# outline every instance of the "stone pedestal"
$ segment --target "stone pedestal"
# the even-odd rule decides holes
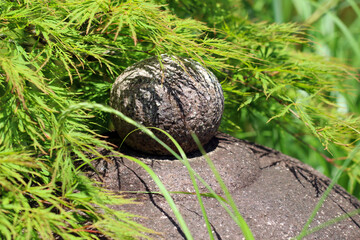
[[[236,139],[225,134],[218,133],[209,143],[206,147],[206,151],[218,170],[234,199],[242,215],[248,224],[256,239],[288,239],[299,234],[322,194],[330,182],[328,178],[298,160],[271,149]],[[132,198],[136,198],[140,205],[113,206],[114,209],[121,209],[145,217],[136,219],[138,222],[162,234],[158,236],[152,236],[156,239],[186,239],[164,197],[158,194],[134,193],[124,193]],[[111,157],[111,162],[100,160],[94,163],[102,178],[93,173],[93,177],[103,181],[104,187],[116,191],[134,191],[159,192],[158,188],[149,175],[137,164],[127,159]],[[122,149],[123,153],[134,156],[150,166],[159,177],[169,191],[195,193],[186,169],[179,161],[172,158],[141,155],[129,149]],[[317,214],[310,228],[315,227],[329,220],[360,208],[360,202],[341,187],[336,185]],[[231,240],[244,239],[239,228],[214,198],[204,197],[203,199],[216,239],[227,239]],[[195,239],[209,239],[204,220],[196,196],[187,194],[171,194]],[[360,239],[360,216],[356,215],[322,229],[303,239]],[[205,160],[201,155],[196,153],[189,156],[190,164],[207,182],[219,195],[224,196]],[[200,183],[200,192],[209,192]]]

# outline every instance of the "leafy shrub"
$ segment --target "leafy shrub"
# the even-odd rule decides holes
[[[258,135],[275,142],[285,131],[299,140],[314,142],[315,137],[328,149],[339,149],[345,154],[350,151],[359,139],[359,115],[339,112],[334,97],[344,79],[353,77],[349,68],[338,63],[334,60],[328,61],[321,57],[299,52],[297,48],[307,43],[303,27],[293,24],[276,24],[254,23],[238,16],[226,25],[216,28],[192,19],[182,19],[173,14],[166,6],[143,0],[119,1],[97,0],[52,0],[46,1],[4,0],[0,7],[0,171],[1,185],[0,232],[5,239],[53,239],[57,237],[79,239],[99,237],[103,235],[115,238],[136,237],[150,231],[130,220],[132,216],[122,212],[115,212],[108,208],[108,204],[130,204],[130,200],[116,196],[98,187],[80,172],[79,163],[89,164],[94,157],[104,157],[98,152],[98,148],[110,148],[100,134],[111,129],[108,114],[101,111],[88,112],[85,108],[65,115],[61,113],[83,101],[107,104],[112,83],[116,76],[129,65],[147,57],[164,53],[190,57],[212,69],[221,80],[226,97],[226,110],[221,130],[237,135],[257,130]],[[349,176],[359,171],[355,161],[348,172]],[[264,129],[264,123],[269,120],[270,124]],[[248,125],[253,119],[256,124]],[[270,131],[271,137],[265,135]]]

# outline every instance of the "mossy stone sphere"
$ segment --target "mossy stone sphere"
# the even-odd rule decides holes
[[[198,149],[191,135],[192,132],[196,134],[203,145],[207,143],[215,134],[220,124],[224,106],[224,99],[221,86],[213,73],[194,60],[165,55],[161,55],[161,58],[153,57],[139,62],[129,67],[116,79],[111,90],[110,105],[127,116],[147,127],[156,127],[166,131],[178,142],[185,152],[191,152]],[[125,143],[135,150],[147,153],[161,155],[169,155],[169,152],[154,140],[141,131],[135,131],[126,138]],[[115,115],[112,116],[113,123],[120,137],[124,138],[136,128]],[[157,130],[151,129],[158,137],[172,148],[177,151],[175,147],[166,135]]]

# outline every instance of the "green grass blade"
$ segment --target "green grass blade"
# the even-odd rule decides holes
[[[302,237],[304,237],[316,232],[324,228],[328,227],[346,219],[350,218],[359,214],[360,213],[360,209],[357,209],[350,212],[343,214],[342,215],[332,219],[315,227],[306,231]]]
[[[282,0],[273,0],[273,6],[275,21],[277,23],[282,23],[283,21],[283,13]]]
[[[154,172],[151,168],[141,161],[133,157],[125,155],[121,155],[121,156],[130,160],[136,163],[142,167],[143,169],[147,171],[159,188],[162,194],[168,203],[179,223],[183,232],[187,239],[191,240],[193,238],[189,229],[188,228],[186,223],[176,205],[166,188],[159,178]]]
[[[200,193],[199,188],[196,181],[194,172],[189,162],[185,153],[181,147],[175,139],[169,134],[165,131],[161,129],[151,127],[165,134],[173,143],[181,154],[183,164],[185,165],[189,173],[190,178],[193,184],[196,195],[204,218],[209,236],[210,239],[214,239],[210,222],[209,222],[205,207],[203,203],[201,194]]]
[[[325,14],[329,12],[329,10],[337,4],[339,0],[327,0],[329,1],[324,1],[320,4],[316,3],[312,1],[311,3],[317,7],[317,8],[308,19],[306,19],[305,23],[308,25],[310,25],[317,21]]]
[[[227,200],[228,201],[238,220],[239,221],[236,221],[240,227],[244,235],[246,240],[253,240],[254,238],[252,233],[246,222],[241,215],[228,189],[222,179],[214,164],[213,163],[206,153],[200,142],[198,138],[195,134],[191,134],[194,140],[198,146],[200,150],[207,162],[215,176],[220,186],[224,192]]]
[[[238,210],[234,201],[233,200],[231,195],[212,162],[209,158],[199,142],[195,140],[201,152],[209,165],[221,187],[226,195],[227,199],[225,202],[222,197],[218,196],[211,187],[207,184],[205,180],[194,171],[189,164],[188,160],[185,154],[183,154],[184,158],[181,160],[186,167],[188,171],[193,173],[196,177],[210,192],[212,197],[216,198],[221,205],[227,212],[237,225],[238,224],[247,240],[252,240],[254,238],[250,229]],[[167,135],[179,147],[178,143],[167,132],[163,131],[165,130],[157,129]],[[233,211],[228,208],[226,204],[229,204]],[[195,134],[194,136],[197,138]]]
[[[357,2],[356,4],[354,0],[346,0],[351,6],[357,15],[358,18],[360,18],[360,8]]]
[[[317,204],[314,209],[308,220],[305,224],[302,230],[298,236],[297,235],[296,239],[301,239],[308,234],[307,233],[307,232],[310,225],[314,219],[317,213],[323,204],[325,200],[330,193],[335,184],[336,184],[342,173],[348,166],[351,162],[355,155],[360,149],[360,143],[357,144],[357,145],[352,151],[342,166],[340,170],[339,168],[335,176]]]
[[[149,129],[151,128],[159,130],[170,138],[178,149],[182,156],[181,157],[165,144],[162,141],[155,137],[154,139],[164,146],[164,147],[187,167],[187,169],[189,172],[190,176],[195,175],[198,180],[210,191],[209,196],[214,197],[220,204],[229,215],[239,226],[243,224],[238,220],[241,219],[241,215],[240,218],[229,209],[227,205],[228,203],[226,200],[217,194],[215,192],[206,182],[205,180],[192,169],[185,154],[182,150],[180,146],[172,136],[163,130],[156,128],[150,127]],[[207,224],[207,228],[209,232],[210,237],[211,239],[212,234],[211,230],[211,226],[208,222],[206,211],[203,207],[202,201],[201,198],[199,202],[203,212],[205,220]],[[202,194],[198,193],[196,193],[198,199],[200,198]],[[196,185],[196,182],[192,180],[194,185]]]
[[[308,0],[292,0],[292,2],[296,10],[297,14],[301,16],[302,20],[304,20],[308,19],[311,15],[312,11],[311,6]]]

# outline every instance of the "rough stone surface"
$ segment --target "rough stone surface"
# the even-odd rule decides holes
[[[191,132],[195,133],[203,145],[207,143],[215,134],[219,126],[224,106],[224,99],[221,86],[215,76],[209,71],[197,62],[189,59],[171,57],[166,55],[162,55],[161,66],[158,58],[154,57],[141,61],[128,68],[116,79],[111,92],[110,105],[116,109],[147,127],[156,127],[166,131],[176,139],[185,152],[197,151],[197,147],[191,136]],[[148,153],[168,155],[168,151],[148,136],[140,131],[136,131],[128,136],[125,143],[136,150]],[[135,129],[135,127],[127,123],[117,116],[113,116],[114,126],[122,139],[129,133]],[[153,129],[153,131],[158,137],[174,149],[174,144],[162,133]]]
[[[209,156],[213,161],[234,199],[239,210],[253,232],[255,239],[288,239],[299,234],[303,226],[331,180],[297,160],[271,149],[236,139],[224,134],[217,134],[206,147]],[[161,233],[153,238],[158,239],[186,239],[176,219],[164,198],[160,194],[127,193],[129,197],[136,198],[142,205],[133,205],[113,206],[114,209],[121,209],[145,217],[136,219],[140,223]],[[90,172],[95,179],[103,181],[104,187],[117,191],[155,191],[159,190],[151,178],[143,169],[133,162],[124,158],[109,157],[111,161],[99,160],[93,164],[99,172],[100,176]],[[161,180],[169,191],[179,191],[195,193],[185,168],[179,161],[166,157],[145,156],[129,149],[123,149],[122,152],[136,157],[151,167]],[[336,185],[319,211],[310,227],[312,228],[333,218],[343,215],[360,208],[360,202],[341,187]],[[203,197],[204,202],[208,216],[214,232],[215,239],[228,239],[235,240],[244,238],[239,228],[215,199],[208,197]],[[195,239],[209,239],[202,213],[195,195],[181,194],[171,194]],[[305,239],[360,239],[360,215],[355,215],[335,224],[326,227],[304,238]],[[189,155],[190,164],[218,194],[223,195],[210,170],[205,160],[199,153]],[[208,192],[205,188],[201,186],[200,192]]]

